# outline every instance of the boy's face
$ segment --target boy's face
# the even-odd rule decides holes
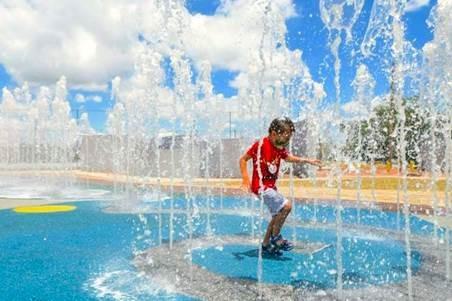
[[[284,130],[279,132],[275,131],[273,131],[271,132],[269,137],[273,145],[278,148],[283,148],[288,146],[291,138],[292,137],[292,133],[289,128]]]

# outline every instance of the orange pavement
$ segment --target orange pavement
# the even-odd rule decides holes
[[[342,187],[340,194],[341,200],[355,202],[359,199],[363,203],[373,203],[384,206],[388,208],[396,208],[398,202],[397,200],[399,194],[399,204],[403,204],[406,196],[407,203],[424,211],[436,206],[443,209],[446,206],[445,201],[445,194],[444,190],[438,190],[435,195],[431,190],[424,187],[409,189],[405,197],[403,191],[395,189],[363,189],[359,190],[359,196],[357,188],[352,187]],[[336,202],[338,190],[334,187],[326,187],[324,183],[322,187],[314,187],[311,179],[293,179],[293,197],[297,199],[315,199]],[[157,178],[128,177],[124,175],[117,175],[106,173],[97,173],[80,171],[76,171],[75,174],[78,178],[103,182],[128,182],[138,185],[148,185],[153,186],[158,185]],[[237,194],[244,193],[239,190],[241,179],[210,179],[196,178],[191,180],[193,187],[200,189],[208,187],[218,189],[222,188],[226,189],[228,193]],[[278,189],[289,198],[290,194],[290,180],[286,178],[279,181]],[[174,187],[179,188],[187,186],[183,179],[177,178],[172,182]],[[170,187],[171,181],[169,178],[162,178],[159,183],[163,187]],[[317,181],[325,183],[325,178],[318,178]],[[344,177],[344,181],[349,180],[354,178],[353,177]],[[424,180],[427,178],[413,178],[416,180]],[[436,205],[433,201],[436,194]],[[439,179],[444,181],[444,178]]]

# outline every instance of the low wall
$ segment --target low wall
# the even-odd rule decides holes
[[[190,141],[181,136],[176,136],[173,143],[172,137],[165,137],[160,140],[158,148],[154,140],[140,141],[109,135],[87,135],[81,137],[78,154],[79,161],[78,165],[81,170],[93,172],[120,173],[143,176],[155,177],[159,174],[163,177],[168,177],[172,174],[176,177],[182,178],[187,175],[198,178],[207,176],[212,177],[233,178],[240,177],[239,158],[249,145],[249,141],[237,138],[221,140],[221,146],[219,141],[208,141],[198,140]]]

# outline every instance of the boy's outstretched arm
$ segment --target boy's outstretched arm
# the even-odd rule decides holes
[[[243,191],[250,192],[250,182],[248,173],[247,168],[247,161],[251,159],[252,157],[248,154],[246,153],[241,156],[239,161],[241,174],[242,176],[242,181],[241,188]]]
[[[304,158],[296,156],[289,154],[285,160],[285,161],[293,163],[307,163],[313,165],[317,165],[315,166],[321,167],[322,165],[321,161],[317,159]]]

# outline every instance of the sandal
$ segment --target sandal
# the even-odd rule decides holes
[[[276,236],[271,238],[271,244],[276,248],[280,250],[287,251],[289,251],[293,249],[294,247],[293,243],[283,238],[281,234],[279,234]]]
[[[265,256],[281,256],[282,254],[282,252],[277,248],[274,245],[270,244],[266,246],[262,244],[261,247],[262,251],[262,255]]]

